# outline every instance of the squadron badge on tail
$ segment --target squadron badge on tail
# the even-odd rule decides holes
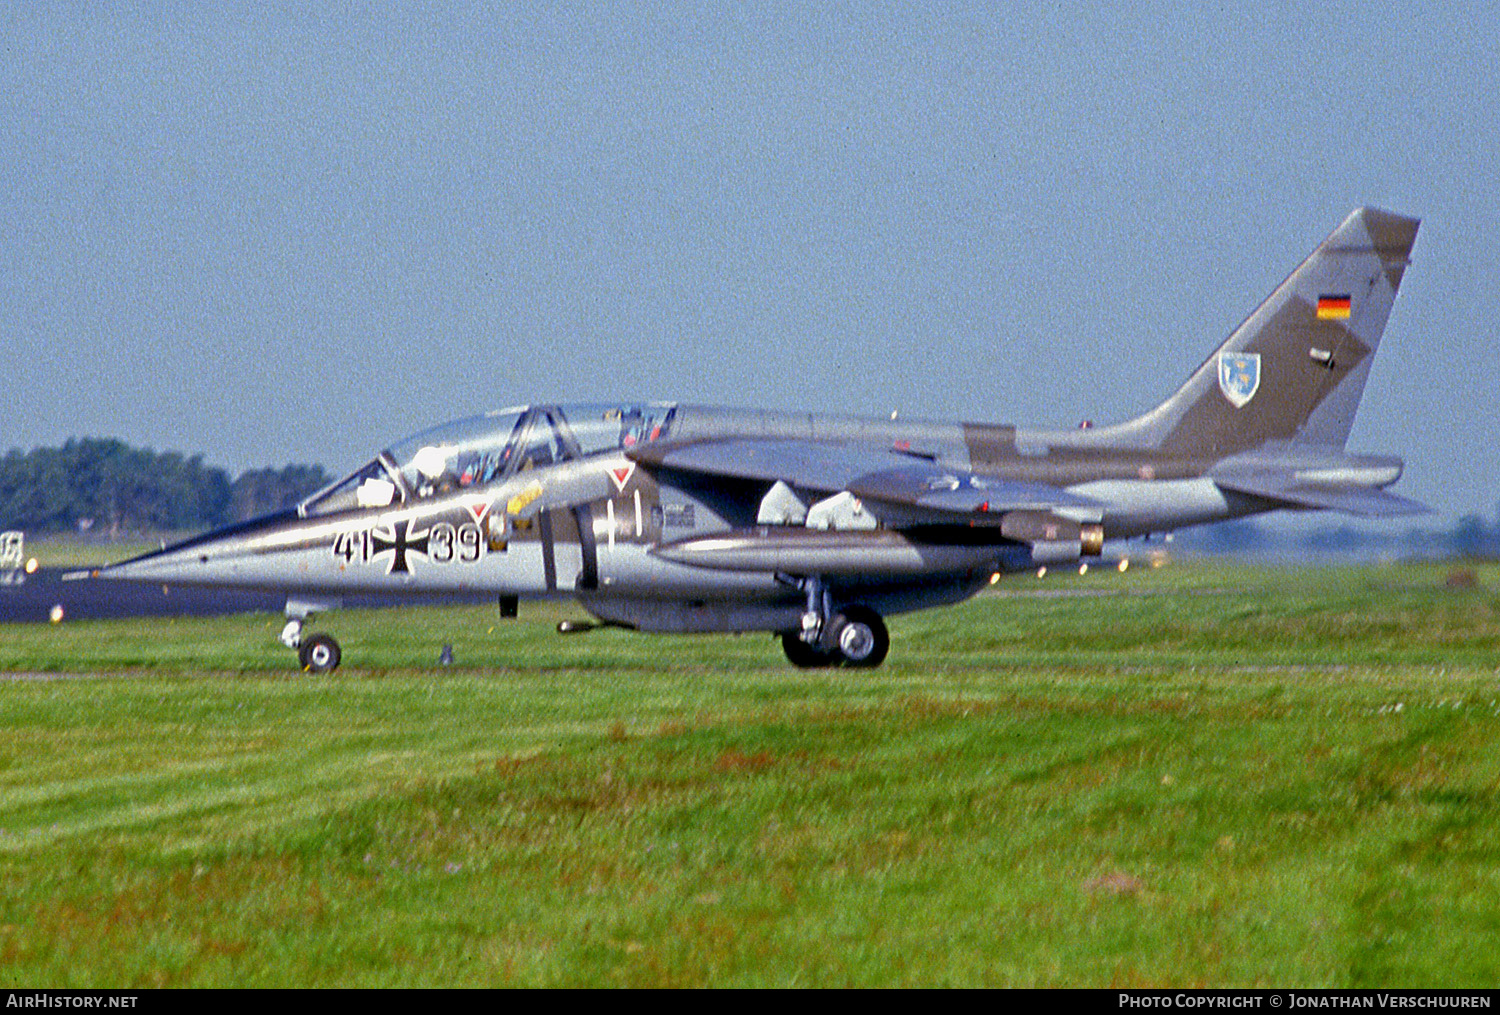
[[[1219,358],[1219,386],[1226,399],[1237,408],[1242,407],[1254,397],[1260,382],[1260,354],[1222,352]]]

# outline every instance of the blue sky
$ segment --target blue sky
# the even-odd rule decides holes
[[[1500,17],[1493,5],[1213,4],[382,5],[10,4],[0,14],[0,368],[7,393],[0,448],[55,444],[72,435],[112,435],[155,448],[199,452],[232,470],[301,460],[348,468],[404,434],[452,417],[515,403],[633,397],[1050,425],[1127,418],[1166,396],[1353,206],[1372,203],[1425,220],[1350,446],[1408,458],[1401,491],[1451,514],[1492,509],[1500,494],[1495,408],[1500,348]]]

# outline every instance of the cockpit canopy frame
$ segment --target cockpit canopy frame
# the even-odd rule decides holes
[[[484,488],[528,470],[588,456],[612,453],[668,436],[676,413],[676,403],[627,402],[520,406],[456,420],[420,432],[397,442],[349,475],[311,495],[298,508],[300,515],[309,516],[407,503],[458,490]]]

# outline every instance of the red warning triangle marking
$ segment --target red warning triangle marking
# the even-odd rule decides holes
[[[464,502],[464,505],[473,517],[476,524],[482,522],[485,517],[491,508],[491,504],[489,500],[484,498],[475,497]]]
[[[619,492],[623,491],[633,474],[636,466],[634,462],[630,462],[626,465],[609,469],[609,474]]]

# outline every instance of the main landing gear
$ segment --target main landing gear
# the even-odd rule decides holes
[[[341,662],[341,650],[337,641],[329,634],[317,633],[303,636],[304,623],[316,612],[334,608],[339,604],[316,603],[288,600],[286,607],[288,620],[279,637],[282,644],[297,651],[300,664],[304,672],[322,674],[335,670]]]
[[[818,668],[836,666],[871,668],[881,665],[888,653],[890,644],[888,631],[880,615],[871,608],[856,604],[833,610],[830,596],[819,579],[807,579],[804,584],[808,602],[801,630],[782,633],[782,645],[788,660],[798,668]]]

